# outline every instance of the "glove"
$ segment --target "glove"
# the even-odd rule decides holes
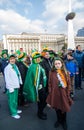
[[[9,90],[10,93],[14,92],[14,89],[12,88],[10,89]]]
[[[41,90],[42,88],[42,84],[40,84],[38,88],[38,90]]]

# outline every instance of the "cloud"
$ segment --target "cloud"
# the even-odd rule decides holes
[[[73,3],[74,7],[73,10],[75,11],[76,15],[73,21],[74,28],[75,32],[76,35],[78,30],[79,29],[81,28],[84,27],[84,0],[79,1],[81,0],[76,1],[78,0],[74,0]]]
[[[84,9],[84,0],[74,0],[72,4],[72,6],[75,8],[72,8],[76,10],[79,9]]]
[[[83,27],[84,27],[84,12],[77,12],[75,17],[74,20],[73,24],[74,23],[75,34],[77,34],[78,29],[79,29]]]
[[[64,16],[64,12],[65,13],[67,9],[65,5],[67,5],[67,2],[64,0],[60,3],[60,1],[58,0],[49,1],[51,0],[45,0],[45,4],[44,2],[45,6],[45,11],[43,12],[43,16],[48,19],[52,19],[52,18],[56,21],[60,19],[62,16],[63,14]]]
[[[68,13],[69,1],[65,0],[61,0],[61,2],[58,0],[52,0],[54,1],[49,0],[45,0],[44,4],[45,8],[45,9],[42,15],[43,15],[44,19],[45,19],[45,23],[47,27],[48,30],[55,33],[67,33],[67,23],[65,19],[65,18]],[[75,11],[77,16],[74,18],[73,22],[75,27],[74,28],[75,34],[76,32],[80,27],[84,26],[84,17],[83,19],[84,13],[83,14],[84,10],[84,2],[83,0],[79,1],[80,0],[72,0],[72,11]]]
[[[11,9],[12,10],[16,10],[14,11],[20,14],[25,15],[25,16],[29,14],[29,9],[31,9],[33,7],[31,2],[30,2],[27,0],[22,0],[24,1],[20,0],[11,0],[13,1],[9,0],[0,0],[0,5],[1,9],[5,9],[10,10]],[[4,5],[5,5],[5,6],[4,7]]]
[[[68,10],[67,6],[68,4],[68,2],[64,0],[61,1],[63,2],[61,2],[58,0],[52,0],[54,1],[49,0],[45,0],[44,4],[45,6],[45,11],[43,12],[43,16],[46,22],[45,22],[47,26],[49,33],[51,31],[53,33],[60,33],[58,32],[62,33],[66,31],[64,30],[67,28],[64,28],[66,24],[65,18]]]
[[[24,10],[23,8],[24,12],[24,14],[26,17],[29,13],[30,9],[34,8],[33,7],[32,3],[27,1],[27,2],[24,3]]]
[[[22,0],[0,0],[0,9],[1,7],[0,14],[0,32],[1,34],[10,33],[14,33],[31,32],[37,32],[44,33],[45,29],[47,33],[67,33],[67,22],[65,19],[66,16],[68,12],[68,7],[69,1],[65,0],[61,0],[61,3],[60,0],[48,0],[40,1],[44,3],[42,5],[45,7],[40,7],[44,9],[45,10],[41,10],[44,12],[38,12],[40,17],[37,20],[37,14],[33,16],[33,13],[32,14],[32,16],[29,15],[29,11],[31,12],[34,12],[34,9],[38,9],[37,7],[33,8],[34,4],[34,3],[29,2],[28,0],[24,0],[22,4]],[[76,34],[77,30],[83,27],[84,27],[84,9],[83,4],[84,6],[84,0],[72,0],[72,11],[75,11],[76,15],[76,16],[73,21],[74,25],[74,30]],[[4,5],[6,6],[3,6]]]
[[[14,2],[10,0],[0,0],[0,4],[1,8],[7,8],[5,9],[12,8],[12,10],[15,6]],[[4,5],[5,5],[5,6],[4,7]]]
[[[40,32],[44,29],[42,29],[43,22],[41,20],[37,20],[31,21],[31,20],[21,16],[21,15],[17,13],[12,10],[0,10],[0,31],[6,33],[15,33],[30,32]]]

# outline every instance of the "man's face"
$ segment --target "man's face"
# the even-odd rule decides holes
[[[78,50],[81,51],[81,46],[78,46]]]
[[[46,52],[45,54],[45,58],[48,59],[50,58],[50,56],[49,52]]]
[[[16,61],[15,57],[11,57],[9,60],[10,64],[15,64]]]
[[[7,54],[3,54],[3,57],[6,58],[7,58]]]

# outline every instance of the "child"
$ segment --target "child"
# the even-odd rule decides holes
[[[71,90],[70,95],[73,100],[74,97],[74,92],[75,94],[74,88],[75,74],[78,74],[78,66],[76,61],[73,57],[72,53],[69,52],[67,55],[67,59],[65,60],[65,64],[66,68],[70,75],[71,85]]]
[[[6,67],[4,72],[5,76],[6,87],[7,89],[8,100],[10,111],[11,114],[13,118],[18,119],[20,118],[20,115],[17,115],[22,112],[21,110],[17,110],[18,98],[18,88],[20,88],[20,84],[22,84],[22,81],[20,73],[17,66],[16,67],[15,62],[16,60],[15,55],[11,55],[9,58],[9,63]]]
[[[47,102],[51,107],[55,109],[57,116],[57,120],[55,124],[55,126],[56,128],[60,126],[60,124],[61,124],[64,130],[67,130],[66,115],[66,111],[67,113],[70,109],[70,107],[72,103],[72,99],[70,97],[70,78],[64,66],[64,65],[63,61],[59,58],[57,58],[54,60],[54,64],[52,69],[49,74],[49,94],[47,98]]]

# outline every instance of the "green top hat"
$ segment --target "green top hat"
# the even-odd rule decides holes
[[[44,46],[42,51],[44,52],[48,52],[49,50],[50,49],[46,46]]]
[[[16,53],[17,57],[19,61],[23,61],[24,58],[27,54],[24,52],[19,51],[21,50],[17,50]]]
[[[41,57],[41,54],[35,49],[33,50],[32,51],[32,59],[35,59]]]
[[[5,49],[3,50],[2,51],[1,56],[3,57],[4,54],[7,54],[8,57],[8,51],[9,50]]]

